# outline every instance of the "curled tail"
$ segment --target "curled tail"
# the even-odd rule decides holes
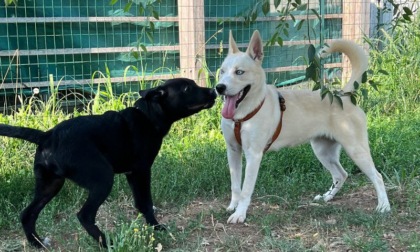
[[[320,57],[324,57],[332,53],[336,52],[340,52],[346,55],[349,59],[351,64],[352,70],[351,76],[349,81],[345,85],[343,88],[343,92],[349,92],[354,91],[354,83],[356,80],[359,84],[361,83],[363,74],[368,70],[368,59],[366,53],[363,48],[359,45],[352,41],[348,40],[338,39],[340,40],[334,40],[320,50]]]
[[[40,130],[29,128],[17,126],[13,126],[2,124],[0,124],[0,136],[4,136],[16,138],[20,139],[25,140],[38,145],[42,142],[45,135],[45,132]]]

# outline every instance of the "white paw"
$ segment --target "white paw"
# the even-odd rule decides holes
[[[317,201],[324,200],[322,201],[327,202],[331,200],[334,196],[331,194],[325,194],[323,195],[319,195],[315,196],[314,200]]]
[[[226,209],[226,210],[230,212],[234,211],[237,206],[238,203],[236,203],[232,201]]]
[[[376,211],[380,213],[386,213],[391,211],[390,205],[388,203],[387,205],[377,206]]]
[[[228,220],[227,223],[233,223],[231,224],[239,223],[243,223],[245,221],[246,217],[246,213],[238,213],[238,211],[237,211],[231,215]]]
[[[321,195],[316,195],[314,198],[315,201],[319,201],[323,199],[323,196]]]
[[[45,237],[43,241],[41,242],[43,243],[45,247],[47,247],[51,246],[51,239],[49,237]]]

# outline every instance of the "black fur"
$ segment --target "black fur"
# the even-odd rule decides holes
[[[77,214],[79,221],[89,234],[103,246],[106,247],[105,236],[95,224],[95,219],[98,209],[110,193],[113,183],[114,174],[124,173],[132,190],[135,206],[144,216],[148,224],[161,228],[154,214],[150,185],[151,181],[151,167],[160,148],[164,137],[168,132],[173,122],[196,113],[203,109],[210,108],[215,102],[216,94],[213,89],[200,87],[192,80],[180,78],[170,80],[160,86],[140,92],[142,98],[136,101],[134,106],[118,112],[110,111],[100,115],[81,116],[63,122],[45,132],[34,129],[0,124],[0,135],[22,139],[38,145],[34,162],[35,188],[34,199],[21,214],[21,220],[26,237],[31,244],[37,247],[42,247],[41,240],[35,229],[37,217],[46,204],[60,191],[66,178],[89,191],[88,197],[82,208]]]

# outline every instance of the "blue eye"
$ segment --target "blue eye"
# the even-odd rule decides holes
[[[241,75],[245,73],[245,71],[241,70],[236,70],[235,73],[237,75]]]

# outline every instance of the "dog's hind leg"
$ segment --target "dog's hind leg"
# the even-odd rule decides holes
[[[339,158],[341,150],[341,145],[334,140],[324,137],[318,137],[311,140],[311,145],[314,152],[318,159],[322,164],[331,174],[333,181],[332,185],[327,192],[322,195],[317,195],[314,200],[323,200],[326,202],[332,199],[341,188],[346,180],[348,176],[347,172],[343,168],[339,161]]]
[[[113,177],[112,168],[104,165],[101,166],[97,164],[101,169],[82,169],[86,172],[83,174],[77,174],[84,177],[78,177],[78,180],[73,180],[78,184],[88,190],[88,195],[87,199],[81,209],[77,214],[79,221],[88,233],[90,235],[103,247],[107,247],[106,242],[105,236],[99,229],[95,224],[95,220],[97,212],[100,206],[106,199],[111,191],[113,183]],[[98,174],[88,173],[91,171],[96,171],[101,172]]]
[[[42,210],[61,189],[65,181],[64,177],[60,177],[53,173],[49,171],[43,166],[39,165],[34,165],[35,180],[35,191],[34,198],[30,204],[23,210],[20,217],[23,228],[26,236],[30,244],[36,247],[41,248],[49,244],[45,241],[41,240],[36,231],[36,221],[39,215]]]
[[[354,141],[349,144],[343,145],[344,148],[349,156],[361,170],[370,180],[373,184],[377,194],[378,200],[378,204],[376,210],[379,212],[386,212],[390,211],[390,205],[386,191],[382,176],[376,169],[371,156],[366,136],[365,141]]]
[[[242,151],[240,148],[234,149],[228,145],[227,150],[227,154],[229,166],[230,175],[231,179],[231,201],[228,207],[227,206],[227,211],[234,211],[237,206],[240,199],[241,191],[242,169]]]

